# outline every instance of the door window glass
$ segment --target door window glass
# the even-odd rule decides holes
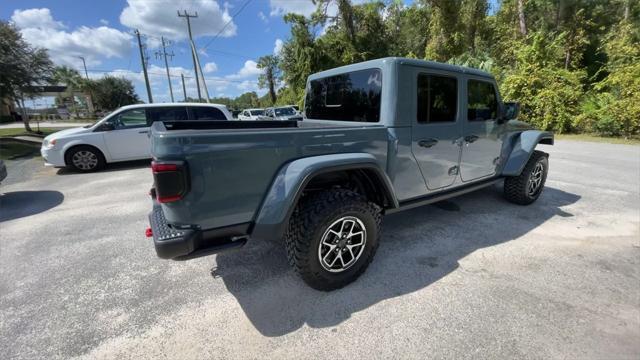
[[[417,106],[417,121],[420,123],[430,123],[455,122],[457,111],[457,82],[456,78],[443,76],[420,74],[418,77]]]
[[[195,120],[226,120],[226,116],[219,109],[210,107],[191,107],[192,113]]]
[[[468,80],[468,110],[467,117],[468,121],[482,121],[496,119],[498,109],[498,105],[496,93],[493,84],[488,82],[475,80]]]
[[[147,109],[147,114],[149,118],[150,122],[161,121],[174,121],[187,120],[188,118],[187,114],[186,107],[153,107]]]
[[[116,126],[117,129],[124,129],[129,128],[144,127],[148,126],[146,114],[144,109],[136,109],[132,110],[126,111],[118,115],[118,120]]]

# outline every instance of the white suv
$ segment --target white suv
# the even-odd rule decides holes
[[[239,121],[240,120],[270,120],[269,118],[265,116],[265,112],[264,109],[261,109],[255,108],[253,109],[246,109],[241,112],[238,116]]]
[[[47,136],[42,143],[41,154],[47,166],[63,167],[67,166],[82,172],[97,171],[107,163],[150,158],[150,140],[148,135],[150,126],[154,121],[232,120],[232,116],[225,105],[200,103],[160,103],[158,104],[142,104],[125,106],[118,109],[94,124],[88,126],[63,130]]]

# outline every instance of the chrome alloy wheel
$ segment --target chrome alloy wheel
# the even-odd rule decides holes
[[[318,258],[323,268],[329,272],[338,273],[346,270],[356,263],[362,254],[366,243],[366,228],[361,220],[353,216],[346,216],[337,220],[330,225],[323,235],[320,242],[318,250]]]
[[[81,150],[74,153],[71,159],[74,166],[79,169],[84,170],[90,170],[96,167],[98,163],[98,159],[96,154],[90,151]]]
[[[535,167],[530,177],[528,182],[527,191],[529,196],[533,196],[540,190],[544,174],[544,166],[542,162],[538,162]]]

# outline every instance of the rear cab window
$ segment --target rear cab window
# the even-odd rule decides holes
[[[310,119],[361,122],[378,122],[380,118],[382,82],[382,73],[380,69],[365,69],[312,80],[308,83],[307,94],[305,101],[305,116]]]

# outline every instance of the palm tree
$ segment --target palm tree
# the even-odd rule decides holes
[[[86,92],[87,88],[87,82],[80,74],[77,70],[70,68],[66,66],[60,66],[55,68],[54,74],[53,78],[54,82],[64,84],[67,86],[66,92],[58,96],[58,101],[62,103],[63,102],[62,97],[66,96],[71,98],[73,102],[73,109],[77,117],[79,117],[78,108],[75,103],[74,93],[79,91]]]

